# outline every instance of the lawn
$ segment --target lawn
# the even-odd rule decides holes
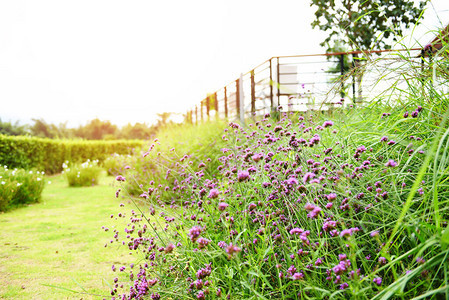
[[[79,188],[69,188],[64,176],[58,175],[46,179],[52,182],[46,186],[40,203],[20,208],[0,215],[0,299],[101,299],[109,294],[109,284],[112,280],[111,264],[128,264],[133,261],[123,247],[112,246],[104,247],[112,236],[111,231],[106,232],[100,228],[106,226],[113,229],[113,221],[109,216],[119,210],[120,200],[115,198],[114,178],[103,176],[98,186]],[[85,294],[86,290],[91,295]],[[68,290],[80,292],[75,293]]]

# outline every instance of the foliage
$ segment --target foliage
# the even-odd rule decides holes
[[[18,135],[26,135],[27,133],[27,129],[26,125],[19,125],[19,122],[15,122],[14,124],[10,122],[4,122],[0,120],[0,134],[17,136]]]
[[[7,165],[11,168],[36,169],[43,170],[48,174],[54,174],[62,171],[62,164],[67,160],[76,163],[85,161],[89,159],[93,160],[97,159],[101,162],[110,155],[114,153],[123,154],[130,154],[134,148],[138,148],[143,146],[143,141],[138,141],[134,140],[128,141],[124,140],[110,141],[92,141],[44,139],[40,138],[19,136],[8,136],[0,135],[0,164]]]
[[[104,121],[97,119],[92,120],[84,126],[80,126],[76,131],[76,136],[84,138],[90,140],[101,140],[107,138],[112,139],[114,135],[116,135],[118,129],[116,125],[114,125],[109,121]]]
[[[425,6],[429,0],[414,1],[410,0],[394,0],[372,1],[361,0],[357,1],[343,0],[333,0],[329,1],[317,0],[312,0],[310,5],[316,7],[315,15],[316,19],[312,23],[312,28],[318,27],[321,30],[329,33],[328,37],[320,45],[331,47],[337,41],[343,41],[352,49],[356,48],[364,50],[373,49],[390,49],[389,38],[396,40],[397,36],[401,36],[403,31],[411,25],[418,23],[421,17]]]
[[[102,164],[103,168],[106,170],[108,175],[111,176],[116,176],[120,174],[124,174],[129,167],[128,165],[132,163],[133,160],[136,160],[130,155],[121,155],[114,153],[105,159]]]
[[[340,94],[343,99],[348,94],[349,84],[347,80],[353,70],[354,64],[349,54],[342,54],[338,56],[327,56],[327,60],[332,62],[334,64],[324,72],[335,75],[330,79],[330,83],[339,84]],[[348,49],[340,42],[342,41],[337,41],[335,45],[328,50],[328,51],[332,53],[336,53],[347,52]]]
[[[44,187],[44,174],[34,170],[26,171],[22,169],[9,170],[7,166],[0,166],[0,211],[4,211],[8,209],[16,206],[38,202],[40,200],[42,191]]]
[[[132,126],[129,122],[128,124],[122,127],[120,131],[120,138],[125,139],[133,139],[148,140],[153,136],[154,136],[156,129],[156,127],[147,125],[148,124],[142,123],[136,123]]]
[[[278,122],[265,118],[246,127],[231,122],[222,138],[225,143],[216,173],[203,172],[209,162],[199,165],[190,162],[194,155],[172,157],[169,152],[161,152],[159,161],[166,166],[172,181],[141,182],[141,195],[128,197],[139,209],[130,216],[122,213],[117,216],[129,220],[124,232],[116,230],[113,240],[136,254],[136,265],[113,265],[112,271],[130,276],[125,282],[114,279],[111,293],[122,299],[171,299],[217,299],[225,296],[231,299],[402,299],[447,297],[448,259],[449,179],[449,136],[448,115],[449,95],[446,88],[449,78],[441,71],[439,78],[442,83],[441,89],[421,73],[405,81],[406,89],[397,83],[366,107],[339,109],[331,115],[310,112],[305,115],[284,114]],[[125,190],[132,177],[130,173],[116,178]],[[150,203],[150,208],[139,203]]]
[[[63,172],[67,180],[70,187],[80,187],[93,186],[98,184],[100,175],[103,169],[98,165],[98,160],[91,161],[88,159],[87,161],[81,164],[70,164],[67,160],[63,165]]]
[[[159,113],[156,125],[150,125],[138,122],[133,124],[129,123],[120,128],[109,121],[105,121],[98,119],[91,120],[87,124],[78,126],[78,128],[71,128],[67,127],[67,122],[57,125],[49,123],[42,119],[33,119],[33,125],[21,125],[17,122],[13,124],[9,122],[2,122],[0,119],[0,134],[9,135],[30,135],[35,137],[55,139],[75,139],[98,140],[117,140],[122,139],[133,140],[137,139],[144,140],[148,140],[152,138],[157,131],[165,127],[174,125],[173,117],[174,113]]]
[[[158,138],[154,140],[146,152],[138,153],[127,160],[125,172],[130,173],[131,177],[127,182],[127,190],[132,194],[138,195],[143,192],[141,185],[154,181],[164,186],[169,186],[175,182],[179,172],[182,172],[183,166],[177,162],[181,160],[190,165],[200,166],[203,173],[212,176],[217,174],[218,161],[224,141],[220,138],[220,134],[225,125],[220,122],[214,123],[203,123],[199,126],[191,124],[175,125],[168,126],[158,132]]]

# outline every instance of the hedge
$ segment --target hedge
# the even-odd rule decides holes
[[[43,171],[48,174],[54,174],[62,171],[62,165],[64,161],[77,162],[83,162],[88,159],[93,160],[98,160],[101,162],[109,156],[115,153],[120,154],[131,154],[135,148],[140,148],[145,145],[145,141],[137,140],[94,141],[76,140],[60,140],[21,136],[12,136],[0,135],[0,165],[5,165],[11,169],[15,168],[30,169],[34,168]]]

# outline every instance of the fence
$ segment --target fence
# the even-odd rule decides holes
[[[422,68],[426,55],[420,47],[411,49],[343,52],[335,53],[273,57],[255,67],[227,85],[210,94],[186,114],[187,121],[195,123],[212,118],[220,118],[235,119],[244,122],[245,118],[264,114],[275,110],[286,111],[328,110],[338,105],[347,105],[353,103],[362,103],[372,95],[377,94],[392,84],[389,80],[397,84],[398,72],[402,72],[402,76],[411,70],[410,64],[418,68]]]

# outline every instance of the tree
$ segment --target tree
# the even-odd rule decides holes
[[[155,129],[153,126],[151,127],[144,123],[136,123],[132,126],[129,122],[128,124],[124,126],[121,128],[120,137],[124,139],[136,139],[147,140],[155,134]]]
[[[31,134],[34,136],[44,138],[54,138],[58,136],[58,131],[55,125],[51,124],[49,124],[45,121],[42,119],[33,119],[31,120],[35,123],[30,127]]]
[[[76,131],[76,136],[86,139],[91,140],[112,139],[116,136],[117,130],[117,126],[110,123],[110,121],[102,121],[97,118],[92,120],[88,124],[84,126],[80,126]]]
[[[172,117],[173,113],[171,112],[164,112],[160,113],[157,113],[158,120],[157,121],[156,127],[159,128],[163,127],[171,123],[170,118]]]
[[[335,0],[312,0],[310,6],[316,6],[315,19],[311,24],[313,28],[317,28],[328,33],[328,35],[320,45],[327,47],[327,52],[329,52],[339,44],[348,45],[350,49],[363,51],[370,50],[391,49],[391,41],[396,41],[397,37],[402,36],[404,30],[408,28],[413,24],[418,24],[421,18],[425,7],[429,0]],[[358,99],[362,100],[362,94],[361,85],[363,74],[362,61],[355,56],[354,60],[355,66],[358,70],[357,74],[358,90]]]
[[[343,41],[353,49],[367,50],[372,49],[391,49],[389,37],[396,41],[397,36],[401,36],[404,30],[410,27],[410,25],[419,23],[421,17],[424,9],[429,0],[360,0],[356,1],[352,0],[312,0],[310,5],[316,7],[315,15],[316,19],[311,23],[312,28],[318,27],[319,29],[329,33],[325,40],[320,44],[323,46],[332,47],[336,41]]]
[[[10,122],[3,122],[0,118],[0,134],[8,135],[12,135],[16,136],[21,135],[26,135],[28,134],[27,127],[26,125],[20,125],[18,121],[17,120],[14,124]]]

